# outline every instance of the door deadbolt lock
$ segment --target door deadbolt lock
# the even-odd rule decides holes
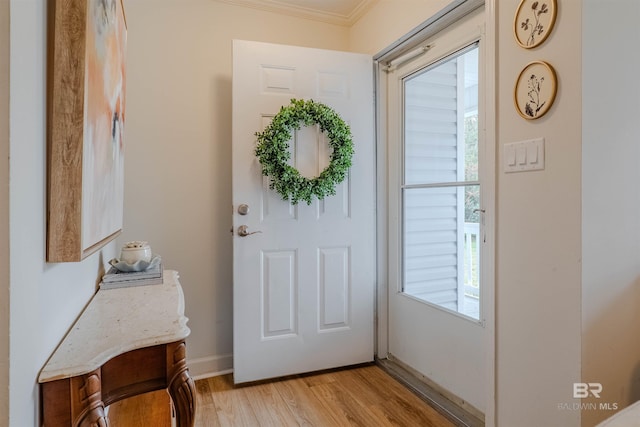
[[[250,210],[248,205],[246,204],[240,204],[237,210],[240,215],[246,215],[248,214]]]

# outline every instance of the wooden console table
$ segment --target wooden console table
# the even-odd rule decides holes
[[[42,370],[38,380],[41,384],[42,422],[45,427],[70,426],[76,427],[109,426],[109,421],[105,409],[109,405],[122,399],[151,391],[167,389],[173,402],[177,427],[194,427],[196,395],[194,383],[187,369],[185,339],[190,333],[184,313],[184,296],[175,271],[165,270],[163,284],[104,290],[98,291]]]

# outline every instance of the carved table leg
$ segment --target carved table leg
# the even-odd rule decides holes
[[[109,427],[108,417],[105,414],[105,407],[102,400],[101,381],[101,371],[98,369],[92,372],[72,379],[72,406],[76,407],[73,411],[76,415],[73,425],[80,427]]]
[[[195,385],[193,380],[189,374],[186,362],[186,343],[183,341],[167,345],[167,368],[168,390],[173,402],[176,413],[176,427],[193,427],[195,422],[196,396]]]

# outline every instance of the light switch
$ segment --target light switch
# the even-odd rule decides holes
[[[503,154],[504,168],[504,172],[518,172],[544,169],[544,138],[533,139],[508,143],[504,144]]]
[[[522,145],[518,145],[517,147],[516,145],[516,150],[517,164],[521,166],[526,165],[527,161],[527,150],[526,146]]]
[[[527,146],[527,155],[530,164],[536,164],[538,161],[538,147],[536,144],[532,144]]]
[[[516,154],[515,147],[512,146],[506,143],[505,148],[505,159],[507,166],[515,167],[516,163]]]

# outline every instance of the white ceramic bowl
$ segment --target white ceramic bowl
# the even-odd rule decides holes
[[[128,264],[133,264],[139,261],[151,262],[152,256],[152,251],[150,247],[147,242],[143,241],[131,241],[133,242],[128,242],[122,247],[121,253],[120,260]]]

